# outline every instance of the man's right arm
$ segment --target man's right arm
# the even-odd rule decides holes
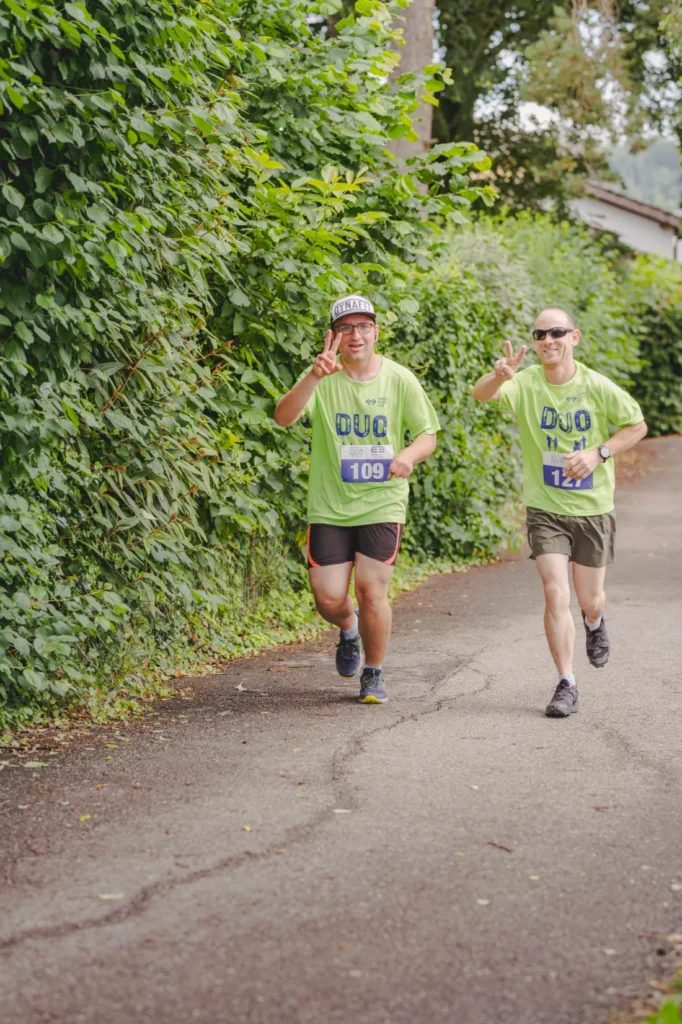
[[[334,338],[332,330],[328,330],[326,334],[322,352],[315,358],[311,371],[296,384],[277,404],[274,416],[275,422],[282,427],[290,426],[298,419],[312,396],[317,386],[322,378],[341,371],[342,367],[336,360],[341,338],[340,331]]]
[[[485,402],[500,401],[500,387],[504,382],[513,378],[527,350],[525,345],[521,346],[518,354],[514,356],[512,342],[508,340],[504,342],[506,355],[495,362],[493,371],[482,376],[475,384],[472,393],[474,399]]]
[[[500,397],[500,386],[506,378],[501,377],[494,371],[481,376],[473,388],[472,395],[475,400],[486,402],[499,401]]]
[[[314,392],[321,378],[315,375],[312,371],[303,378],[285,395],[281,398],[276,407],[274,415],[275,422],[280,426],[287,427],[291,425],[299,418]]]

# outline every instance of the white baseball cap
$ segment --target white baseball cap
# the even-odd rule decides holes
[[[363,313],[370,317],[376,322],[376,313],[370,300],[357,294],[352,294],[336,300],[332,306],[330,320],[332,325],[339,319],[344,316],[353,313]]]

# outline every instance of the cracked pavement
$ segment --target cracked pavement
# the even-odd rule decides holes
[[[647,472],[618,490],[618,560],[607,576],[611,663],[597,672],[586,663],[579,611],[574,601],[581,711],[567,720],[547,720],[542,713],[556,681],[542,630],[542,593],[532,564],[520,557],[462,574],[434,578],[397,601],[386,675],[391,701],[383,707],[356,704],[356,687],[333,672],[334,634],[228,665],[220,676],[193,681],[194,697],[160,702],[145,723],[97,731],[46,761],[49,767],[0,772],[0,1017],[9,1024],[185,1024],[407,1024],[444,1021],[453,1024],[599,1024],[627,993],[663,971],[671,955],[664,938],[682,927],[682,851],[680,710],[682,645],[682,437],[643,442]]]

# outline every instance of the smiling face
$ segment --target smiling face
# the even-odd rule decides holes
[[[573,351],[580,339],[580,331],[573,326],[571,319],[565,311],[558,309],[550,308],[543,311],[537,318],[534,326],[535,330],[543,330],[548,331],[553,328],[568,329],[568,333],[559,338],[553,338],[547,333],[542,341],[533,339],[533,345],[536,353],[542,364],[547,367],[553,367],[570,364],[573,359]]]
[[[339,349],[342,361],[350,363],[360,363],[369,359],[372,354],[379,333],[379,329],[372,319],[363,313],[353,313],[345,316],[336,321],[332,329],[334,334],[341,333],[341,339]]]

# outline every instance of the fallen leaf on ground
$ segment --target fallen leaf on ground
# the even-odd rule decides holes
[[[107,743],[106,746],[107,749],[118,749],[118,745],[113,743]]]
[[[252,831],[252,827],[248,825],[244,825],[242,826],[244,831],[248,832]]]
[[[108,784],[97,784],[96,787],[97,790],[100,790],[104,788],[107,788]]]
[[[279,849],[275,849],[275,854],[280,855],[287,853],[286,848],[281,848]]]
[[[244,691],[245,689],[241,681],[240,682],[235,688],[236,690],[240,691]]]
[[[530,880],[540,880],[540,876],[538,875],[532,875],[528,876]]]
[[[31,769],[35,769],[44,767],[48,767],[48,764],[41,762],[25,762],[23,765],[24,768]]]
[[[29,805],[17,805],[18,809],[27,809],[31,806]]]
[[[672,883],[670,888],[674,892],[682,892],[682,883]]]
[[[479,788],[479,786],[477,785],[472,785],[471,788],[473,790],[478,790]]]
[[[667,936],[667,941],[672,944],[676,945],[677,944],[682,944],[682,933],[674,933]]]
[[[101,900],[119,900],[124,898],[124,893],[105,893],[103,894],[98,894]]]
[[[105,757],[105,761],[111,761],[113,760],[113,756],[111,755],[109,755]]]
[[[477,899],[476,901],[478,905],[482,906],[486,906],[489,905],[490,901],[486,899]]]
[[[617,955],[618,950],[611,948],[604,948],[603,950],[604,954],[608,956],[612,956]]]
[[[63,806],[68,806],[70,805],[70,801],[66,800],[63,800],[59,803]]]
[[[218,715],[220,717],[232,714],[233,713],[230,709],[225,711],[219,712]]]
[[[80,822],[84,822],[90,819],[91,818],[91,814],[84,814],[79,816],[79,820]]]
[[[348,814],[352,813],[351,809],[348,809],[338,808],[333,810],[334,815],[335,814]]]

